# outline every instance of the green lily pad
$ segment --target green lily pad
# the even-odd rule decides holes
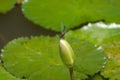
[[[110,37],[111,38],[107,38],[103,41],[102,45],[104,49],[107,53],[109,56],[109,54],[114,55],[120,54],[120,36],[119,38],[120,34],[119,32],[118,34]]]
[[[5,70],[2,66],[0,62],[0,80],[21,80],[19,79],[18,79]]]
[[[48,67],[44,66],[44,69],[41,70],[32,74],[31,76],[30,74],[30,78],[27,80],[42,80],[40,79],[49,80],[70,80],[69,73],[65,66],[61,66],[57,65],[59,66],[46,66]]]
[[[23,5],[22,10],[25,16],[29,19],[35,23],[44,27],[48,29],[57,30],[55,31],[60,31],[61,29],[61,25],[65,25],[67,29],[68,28],[71,28],[75,26],[79,25],[80,19],[78,11],[77,6],[78,5],[76,1],[72,0],[50,0],[52,1],[46,0],[27,0],[29,1],[25,1]]]
[[[84,23],[94,21],[105,20],[107,22],[113,22],[120,23],[120,17],[119,19],[120,13],[120,1],[118,0],[110,0],[112,1],[106,0],[91,0],[93,1],[85,0],[25,0],[22,7],[22,10],[24,14],[27,18],[35,23],[48,29],[57,30],[55,31],[60,31],[61,29],[61,25],[65,25],[67,29],[70,29],[80,25]]]
[[[101,45],[104,50],[105,51],[108,58],[107,63],[101,74],[106,78],[108,78],[113,79],[114,76],[114,80],[115,79],[119,79],[119,76],[117,76],[119,73],[119,66],[120,68],[119,64],[120,48],[120,25],[116,24],[109,24],[107,25],[103,23],[97,23],[95,24],[89,24],[86,26],[85,26],[81,29],[75,31],[71,31],[66,34],[67,36],[71,36],[71,35],[77,38],[91,42],[94,44],[98,45],[96,46]]]
[[[111,80],[115,80],[115,79],[119,80],[119,76],[118,75],[120,71],[119,70],[119,66],[120,68],[119,64],[120,56],[119,58],[120,54],[120,36],[119,38],[120,34],[120,25],[118,24],[107,24],[107,25],[103,23],[99,22],[101,23],[91,24],[87,24],[89,25],[85,26],[81,29],[73,31],[68,32],[66,35],[67,36],[73,36],[74,38],[78,38],[83,40],[88,41],[96,45],[97,46],[101,45],[101,46],[104,50],[106,54],[107,58],[108,56],[107,63],[101,73],[105,78],[110,78]]]
[[[104,42],[105,44],[104,40],[113,36],[120,34],[120,25],[118,24],[113,23],[109,24],[106,24],[102,22],[100,22],[93,24],[89,23],[89,24],[85,26],[80,29],[74,31],[70,31],[65,35],[69,36],[73,36],[78,38],[82,40],[88,41],[96,45],[97,46],[102,45]]]
[[[111,58],[107,60],[107,63],[105,67],[102,71],[101,73],[105,78],[109,78],[111,80],[119,80],[120,78],[119,74],[120,72],[120,55],[116,55],[116,56],[111,55],[110,54]]]
[[[39,36],[41,37],[32,37],[31,39],[27,38],[22,38],[16,39],[7,44],[5,48],[3,49],[2,54],[2,59],[4,63],[5,68],[11,73],[15,75],[16,77],[23,78],[21,77],[27,78],[31,80],[41,80],[39,79],[49,80],[51,76],[51,80],[71,80],[68,78],[70,78],[68,69],[67,69],[61,60],[59,53],[59,38],[57,37],[45,37]],[[88,78],[88,74],[91,75],[92,75],[100,70],[104,64],[105,60],[104,58],[105,56],[103,51],[101,50],[97,50],[92,44],[82,41],[73,39],[74,40],[73,41],[69,38],[67,38],[67,39],[73,47],[73,48],[75,51],[76,58],[74,66],[74,72],[75,80]],[[90,69],[87,69],[89,65]],[[60,76],[64,76],[65,77],[60,77]],[[84,60],[81,59],[85,58],[84,59]],[[87,62],[87,64],[84,63]],[[78,53],[80,52],[81,54]],[[75,42],[73,42],[74,41],[75,40]],[[50,77],[49,75],[50,73]],[[96,69],[93,69],[94,68]]]
[[[91,75],[91,76],[100,71],[103,67],[105,65],[106,59],[105,53],[103,51],[101,47],[96,47],[92,44],[88,42],[80,40],[80,39],[76,37],[76,38],[72,35],[67,35],[67,33],[65,37],[71,45],[74,51],[75,55],[74,70],[81,73],[85,75]]]
[[[119,38],[120,34],[113,36],[104,40],[104,42],[103,47],[106,53],[108,58],[107,63],[104,69],[103,69],[101,73],[105,78],[109,78],[111,80],[119,80],[120,79],[119,75],[120,69],[120,36]]]
[[[4,63],[4,65],[7,70],[8,71],[13,74],[17,77],[22,78],[22,77],[27,78],[31,77],[30,78],[30,80],[40,80],[40,78],[43,80],[50,80],[50,76],[51,78],[51,80],[70,80],[69,73],[68,69],[64,66],[59,55],[59,38],[57,37],[44,37],[40,36],[42,37],[32,37],[31,39],[27,38],[22,38],[16,39],[10,42],[4,49],[2,53],[2,59]],[[38,75],[41,78],[36,77],[32,77]],[[37,72],[42,72],[42,74],[38,74]],[[64,77],[62,77],[59,79],[60,76],[63,76],[64,74]],[[36,73],[37,75],[35,75]]]
[[[8,11],[13,8],[16,2],[16,0],[0,0],[0,13],[4,13]]]
[[[77,80],[83,80],[88,79],[88,75],[87,75],[82,72],[77,71],[79,70],[74,70],[74,79]]]

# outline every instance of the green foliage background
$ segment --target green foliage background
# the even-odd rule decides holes
[[[61,26],[65,26],[67,31],[68,31],[64,36],[66,40],[70,43],[75,53],[74,72],[75,80],[84,80],[88,79],[93,80],[103,80],[107,79],[112,80],[120,80],[119,75],[120,67],[119,63],[120,59],[120,37],[119,39],[120,33],[120,20],[119,15],[120,17],[120,1],[118,0],[24,0],[21,5],[21,9],[25,17],[32,21],[34,23],[43,27],[43,28],[52,30],[60,32],[61,30]],[[23,80],[21,79],[28,80],[70,80],[69,72],[62,62],[59,55],[59,40],[58,33],[57,35],[53,37],[47,36],[34,36],[30,38],[26,37],[22,37],[9,42],[1,51],[0,79],[3,80]],[[0,12],[1,14],[5,13],[14,7],[16,0],[0,0]],[[94,24],[89,23],[88,25],[84,26],[81,27],[83,28],[77,28],[84,24],[90,22],[95,22],[97,21],[104,21],[104,24],[103,22],[93,23]],[[114,23],[115,24],[110,24],[110,23]]]

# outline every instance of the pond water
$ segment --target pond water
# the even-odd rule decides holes
[[[43,35],[48,35],[52,36],[56,34],[58,32],[50,31],[52,30],[47,30],[37,25],[36,25],[30,21],[26,18],[24,16],[21,11],[21,5],[15,5],[15,7],[10,11],[4,14],[1,14],[0,12],[0,49],[4,47],[3,46],[11,40],[15,38],[17,38],[23,36],[28,36]]]

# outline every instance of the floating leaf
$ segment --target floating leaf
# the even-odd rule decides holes
[[[87,22],[94,21],[105,20],[107,22],[113,22],[120,23],[120,17],[119,19],[120,13],[120,1],[118,0],[110,0],[112,1],[106,0],[91,0],[93,1],[85,0],[25,0],[23,4],[22,10],[24,14],[27,18],[35,23],[44,27],[48,29],[57,30],[55,31],[60,31],[61,24],[66,26],[67,29],[70,29],[80,25]]]
[[[16,0],[0,0],[0,14],[1,12],[4,13],[8,11],[12,8],[13,8],[15,3],[16,3]]]
[[[68,76],[69,74],[67,69],[65,68],[67,67],[61,66],[57,65],[59,66],[46,66],[48,67],[44,66],[44,69],[40,70],[41,71],[36,72],[31,75],[30,76],[29,80],[42,80],[40,79],[49,80],[70,80],[70,77]]]
[[[105,44],[104,40],[113,36],[120,34],[120,25],[118,24],[113,23],[111,24],[105,24],[101,22],[97,22],[99,23],[92,24],[90,23],[86,26],[85,26],[82,28],[78,30],[73,31],[69,31],[67,34],[67,36],[73,36],[78,38],[84,40],[88,41],[96,45],[96,46],[101,45],[102,45],[103,41]]]
[[[42,37],[32,37],[31,39],[27,38],[22,38],[16,39],[7,44],[3,51],[2,52],[2,59],[4,63],[5,68],[11,73],[18,77],[22,78],[23,77],[28,78],[31,80],[41,80],[39,79],[49,80],[51,76],[51,80],[70,80],[69,73],[68,69],[65,67],[61,60],[59,53],[59,38],[57,37],[44,37],[40,36]],[[75,51],[76,58],[74,67],[75,79],[75,80],[82,79],[86,79],[88,74],[91,75],[99,71],[102,67],[105,60],[104,58],[105,56],[102,50],[97,50],[92,44],[82,41],[73,39],[72,42],[70,38],[67,38],[70,43],[71,45],[72,43],[73,48]],[[89,65],[90,69],[87,69]],[[64,74],[64,78],[59,76],[63,76]],[[80,52],[80,56],[79,54]],[[49,75],[50,73],[50,77]],[[86,63],[88,64],[85,64]]]
[[[5,70],[2,66],[0,62],[0,80],[21,80],[19,79],[18,79]]]
[[[72,35],[67,35],[65,36],[67,40],[71,45],[74,51],[75,55],[75,57],[74,70],[81,73],[85,75],[92,75],[96,73],[101,70],[104,65],[105,61],[106,61],[105,58],[106,58],[104,53],[102,49],[100,48],[102,47],[96,47],[92,44],[88,42],[80,40],[81,39],[76,38]]]
[[[100,22],[100,23],[93,24],[89,24],[86,26],[85,26],[81,29],[75,31],[71,31],[66,34],[68,36],[74,36],[72,37],[77,38],[91,42],[97,46],[101,45],[101,46],[104,50],[105,51],[108,58],[107,63],[101,74],[106,78],[108,78],[113,79],[114,76],[114,80],[115,79],[119,79],[119,76],[117,76],[119,73],[119,66],[120,68],[119,64],[120,48],[120,25],[116,24],[110,24],[106,25],[106,24]]]
[[[41,80],[39,79],[46,80],[50,80],[50,76],[51,78],[51,80],[70,80],[69,73],[68,69],[64,66],[61,60],[59,53],[59,38],[57,37],[44,37],[40,36],[42,37],[32,37],[31,39],[25,38],[21,38],[14,40],[9,43],[8,44],[4,49],[2,53],[3,56],[2,57],[4,64],[5,68],[11,73],[18,77],[23,78],[21,77],[28,78],[30,75],[30,80]],[[42,74],[38,74],[41,72],[42,72]],[[61,76],[63,77],[59,78]],[[38,76],[40,77],[35,77]],[[64,75],[64,78],[63,76]]]
[[[88,78],[88,75],[87,75],[82,72],[80,72],[76,70],[74,70],[74,76],[75,80],[84,80]]]
[[[120,36],[119,38],[120,34],[117,35],[113,36],[109,38],[105,39],[103,46],[104,49],[107,54],[108,58],[107,63],[104,69],[103,69],[101,74],[106,78],[109,78],[111,80],[119,80],[120,78],[119,76],[120,72]]]
[[[111,55],[111,56],[110,60],[109,58],[106,65],[101,74],[106,78],[109,78],[110,80],[119,80],[120,78],[119,73],[120,75],[120,55],[116,55],[116,56]],[[113,78],[114,78],[115,79],[113,79]]]
[[[120,34],[119,32],[117,35],[112,36],[109,38],[104,39],[103,43],[102,44],[102,45],[104,49],[107,53],[109,56],[109,54],[114,55],[120,54],[120,36],[119,38]]]
[[[72,0],[49,0],[51,1],[47,0],[27,0],[29,1],[25,1],[23,5],[22,10],[24,14],[27,18],[31,20],[35,23],[40,25],[48,29],[51,29],[59,31],[61,30],[61,25],[65,25],[67,29],[68,28],[71,28],[75,26],[79,25],[81,19],[80,18],[79,13],[79,9],[77,9],[78,3],[76,1]]]

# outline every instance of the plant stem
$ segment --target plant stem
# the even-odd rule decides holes
[[[74,78],[73,67],[71,68],[69,68],[70,75],[70,79],[73,80],[74,80]]]

